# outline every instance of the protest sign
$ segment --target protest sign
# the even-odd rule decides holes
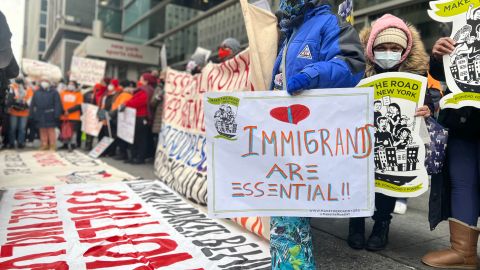
[[[425,166],[425,146],[420,136],[421,121],[425,120],[420,117],[415,117],[416,108],[423,106],[427,82],[427,78],[409,73],[389,72],[367,78],[358,83],[360,87],[373,87],[375,91],[374,111],[375,137],[374,150],[376,191],[389,196],[402,198],[419,196],[428,190],[429,185],[427,172]]]
[[[84,85],[93,86],[103,80],[106,66],[106,62],[101,60],[97,60],[79,57],[73,56],[72,61],[70,72],[70,79]]]
[[[135,131],[136,117],[136,109],[130,108],[127,107],[123,112],[119,112],[118,114],[117,129],[117,136],[121,139],[131,144],[135,143],[134,142]]]
[[[23,58],[22,61],[22,68],[23,72],[31,78],[40,79],[47,79],[53,82],[58,82],[63,77],[62,72],[58,66],[44,62],[30,59]]]
[[[117,182],[126,179],[133,179],[134,177],[126,173],[120,171],[99,160],[94,159],[77,151],[71,152],[52,152],[32,151],[26,152],[2,151],[0,154],[0,188],[26,186],[30,187],[44,185],[72,184],[76,183],[99,182]]]
[[[205,110],[208,165],[208,210],[211,217],[268,216],[341,217],[353,217],[372,216],[374,208],[374,165],[371,153],[373,141],[370,131],[373,121],[373,89],[336,89],[310,90],[293,98],[283,91],[276,91],[245,93],[206,93]]]
[[[451,55],[445,55],[443,59],[446,81],[448,87],[452,93],[444,96],[440,102],[440,108],[452,108],[456,109],[467,106],[471,106],[480,108],[480,20],[476,18],[476,13],[480,11],[480,2],[476,1],[441,0],[437,1],[430,1],[430,9],[428,13],[432,19],[441,22],[453,22],[451,37],[456,43],[455,48]]]
[[[113,138],[106,136],[104,137],[103,137],[101,141],[89,152],[89,156],[96,159],[97,158],[101,155],[102,155],[105,150],[114,142],[114,138]]]
[[[353,0],[346,0],[340,4],[338,8],[338,15],[342,18],[347,22],[352,25],[354,25],[354,13],[353,15],[354,7]]]
[[[98,120],[97,114],[99,109],[98,106],[91,104],[83,103],[82,106],[82,117],[81,115],[82,123],[81,130],[87,134],[96,137],[98,136],[103,125],[103,123],[102,122]]]
[[[194,208],[162,184],[155,181],[131,181],[133,182],[106,184],[82,184],[13,189],[9,189],[3,194],[0,211],[0,244],[2,248],[0,259],[0,269],[169,269],[224,269],[241,268],[258,270],[270,268],[269,246],[267,242],[242,232],[225,222],[208,219],[200,210]]]

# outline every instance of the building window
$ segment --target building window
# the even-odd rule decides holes
[[[45,0],[41,0],[41,11],[45,11],[46,13],[47,9],[47,2],[49,1]]]
[[[40,30],[40,37],[41,39],[45,39],[46,37],[46,29],[45,27],[41,27]]]
[[[45,41],[40,41],[39,43],[39,47],[38,48],[40,52],[46,51],[45,50],[45,46],[46,48],[45,43]]]
[[[40,16],[40,24],[42,25],[46,25],[47,23],[47,14],[42,12]]]

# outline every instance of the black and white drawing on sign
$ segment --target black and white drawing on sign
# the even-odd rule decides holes
[[[214,113],[215,127],[216,129],[219,134],[228,138],[232,138],[236,136],[237,131],[236,114],[230,105],[222,104],[224,105],[220,105],[219,109]]]
[[[413,142],[412,131],[413,124],[411,119],[405,115],[402,115],[400,106],[396,103],[390,103],[390,97],[385,97],[384,99],[375,101],[374,106],[375,110],[374,114],[375,128],[374,159],[376,170],[376,179],[388,182],[395,185],[402,186],[414,180],[417,176],[408,175],[408,172],[414,171],[419,169],[419,162],[418,155],[420,147]]]
[[[451,77],[458,89],[464,92],[473,92],[480,93],[480,8],[474,8],[473,4],[471,4],[468,11],[466,14],[465,24],[455,31],[453,38],[456,43],[454,51],[450,56],[450,62],[444,64],[450,66],[449,69]]]

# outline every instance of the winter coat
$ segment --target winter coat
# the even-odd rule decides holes
[[[285,77],[286,79],[285,86],[291,77],[301,73],[308,75],[309,81],[306,89],[353,87],[363,78],[365,66],[365,59],[363,49],[358,38],[358,34],[353,27],[340,19],[333,13],[329,4],[323,2],[316,7],[306,12],[303,23],[299,28],[294,30],[292,35],[285,40],[279,53],[274,66],[271,89],[273,89],[273,82],[276,75],[280,73],[280,69],[282,61],[283,52],[287,46],[285,68],[286,66]]]
[[[429,220],[431,230],[435,229],[439,223],[451,217],[451,180],[448,165],[448,155],[447,155],[442,172],[431,176],[431,188],[429,204]],[[471,140],[480,138],[480,128],[478,124],[480,120],[480,110],[473,107],[465,107],[458,109],[442,109],[439,114],[438,121],[440,124],[449,129],[449,137]],[[430,74],[435,80],[445,81],[445,76],[443,63],[432,57],[430,59]],[[446,94],[451,93],[447,88]]]
[[[130,100],[125,103],[126,107],[128,107],[136,109],[136,117],[148,117],[148,94],[144,87],[141,87],[134,91],[133,96]]]
[[[37,128],[50,128],[58,126],[60,117],[62,113],[62,106],[59,93],[53,88],[50,88],[50,90],[46,90],[41,88],[36,91],[32,99],[30,110],[31,110],[30,117],[35,123]]]

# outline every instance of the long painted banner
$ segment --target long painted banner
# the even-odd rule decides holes
[[[8,189],[3,195],[0,205],[0,269],[167,269],[171,270],[198,269],[270,269],[270,259],[267,242],[226,222],[208,219],[206,215],[186,202],[178,195],[161,182],[148,180],[106,184],[79,184]]]
[[[134,179],[130,174],[120,171],[99,160],[93,159],[78,151],[71,152],[61,151],[56,152],[42,151],[28,151],[24,152],[10,151],[3,151],[0,157],[0,188],[25,186],[30,187],[37,186],[94,182],[118,182],[123,180]]]
[[[251,74],[249,50],[246,50],[235,57],[221,64],[209,64],[198,74],[194,75],[169,69],[166,76],[164,103],[164,111],[155,162],[155,173],[163,182],[188,199],[201,205],[207,205],[207,166],[204,109],[203,97],[206,92],[254,91],[250,78]],[[264,218],[237,218],[236,222],[256,234],[269,238],[269,220]]]

